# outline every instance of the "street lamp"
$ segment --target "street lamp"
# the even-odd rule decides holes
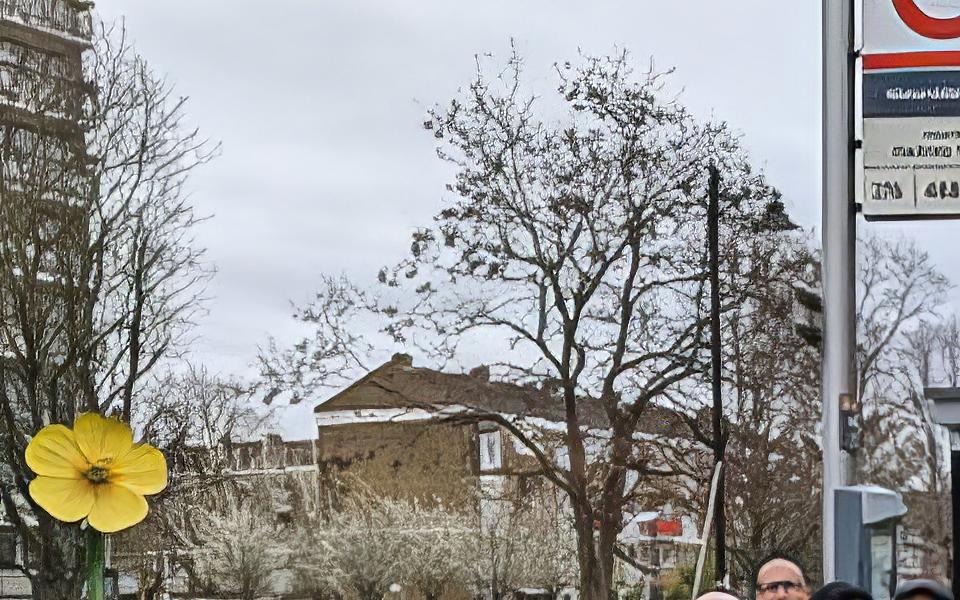
[[[955,598],[960,591],[960,388],[924,388],[925,396],[930,405],[933,421],[948,428],[950,432],[951,450],[952,512],[953,519],[952,532],[953,557],[952,566],[952,585]]]

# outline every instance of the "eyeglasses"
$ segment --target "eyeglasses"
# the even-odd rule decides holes
[[[762,595],[768,596],[776,593],[778,589],[782,587],[785,593],[789,593],[795,590],[801,589],[803,585],[790,581],[778,581],[769,583],[757,585],[757,591]]]

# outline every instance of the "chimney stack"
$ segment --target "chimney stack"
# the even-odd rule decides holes
[[[485,381],[489,381],[490,377],[490,370],[489,366],[485,365],[482,365],[475,367],[469,371],[469,376],[473,378],[481,379]]]
[[[404,353],[396,353],[391,357],[391,362],[401,365],[405,366],[412,367],[412,356],[408,354]]]

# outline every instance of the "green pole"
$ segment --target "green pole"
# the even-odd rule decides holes
[[[86,566],[87,600],[104,600],[104,570],[105,564],[104,537],[102,533],[89,526],[86,531]]]

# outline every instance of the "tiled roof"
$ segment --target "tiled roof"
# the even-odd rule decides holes
[[[565,422],[565,410],[559,391],[547,384],[537,387],[488,380],[488,369],[482,367],[473,370],[471,374],[451,373],[413,366],[408,356],[401,355],[375,369],[338,394],[316,407],[315,412],[319,413],[352,407],[344,402],[346,397],[361,394],[365,388],[375,389],[379,392],[388,392],[394,405],[415,407],[464,406],[478,411],[537,418],[555,422]],[[674,412],[651,404],[645,411],[639,428],[646,433],[671,434],[682,423]],[[583,424],[602,429],[608,427],[608,418],[599,400],[583,396],[578,402],[578,416]]]

